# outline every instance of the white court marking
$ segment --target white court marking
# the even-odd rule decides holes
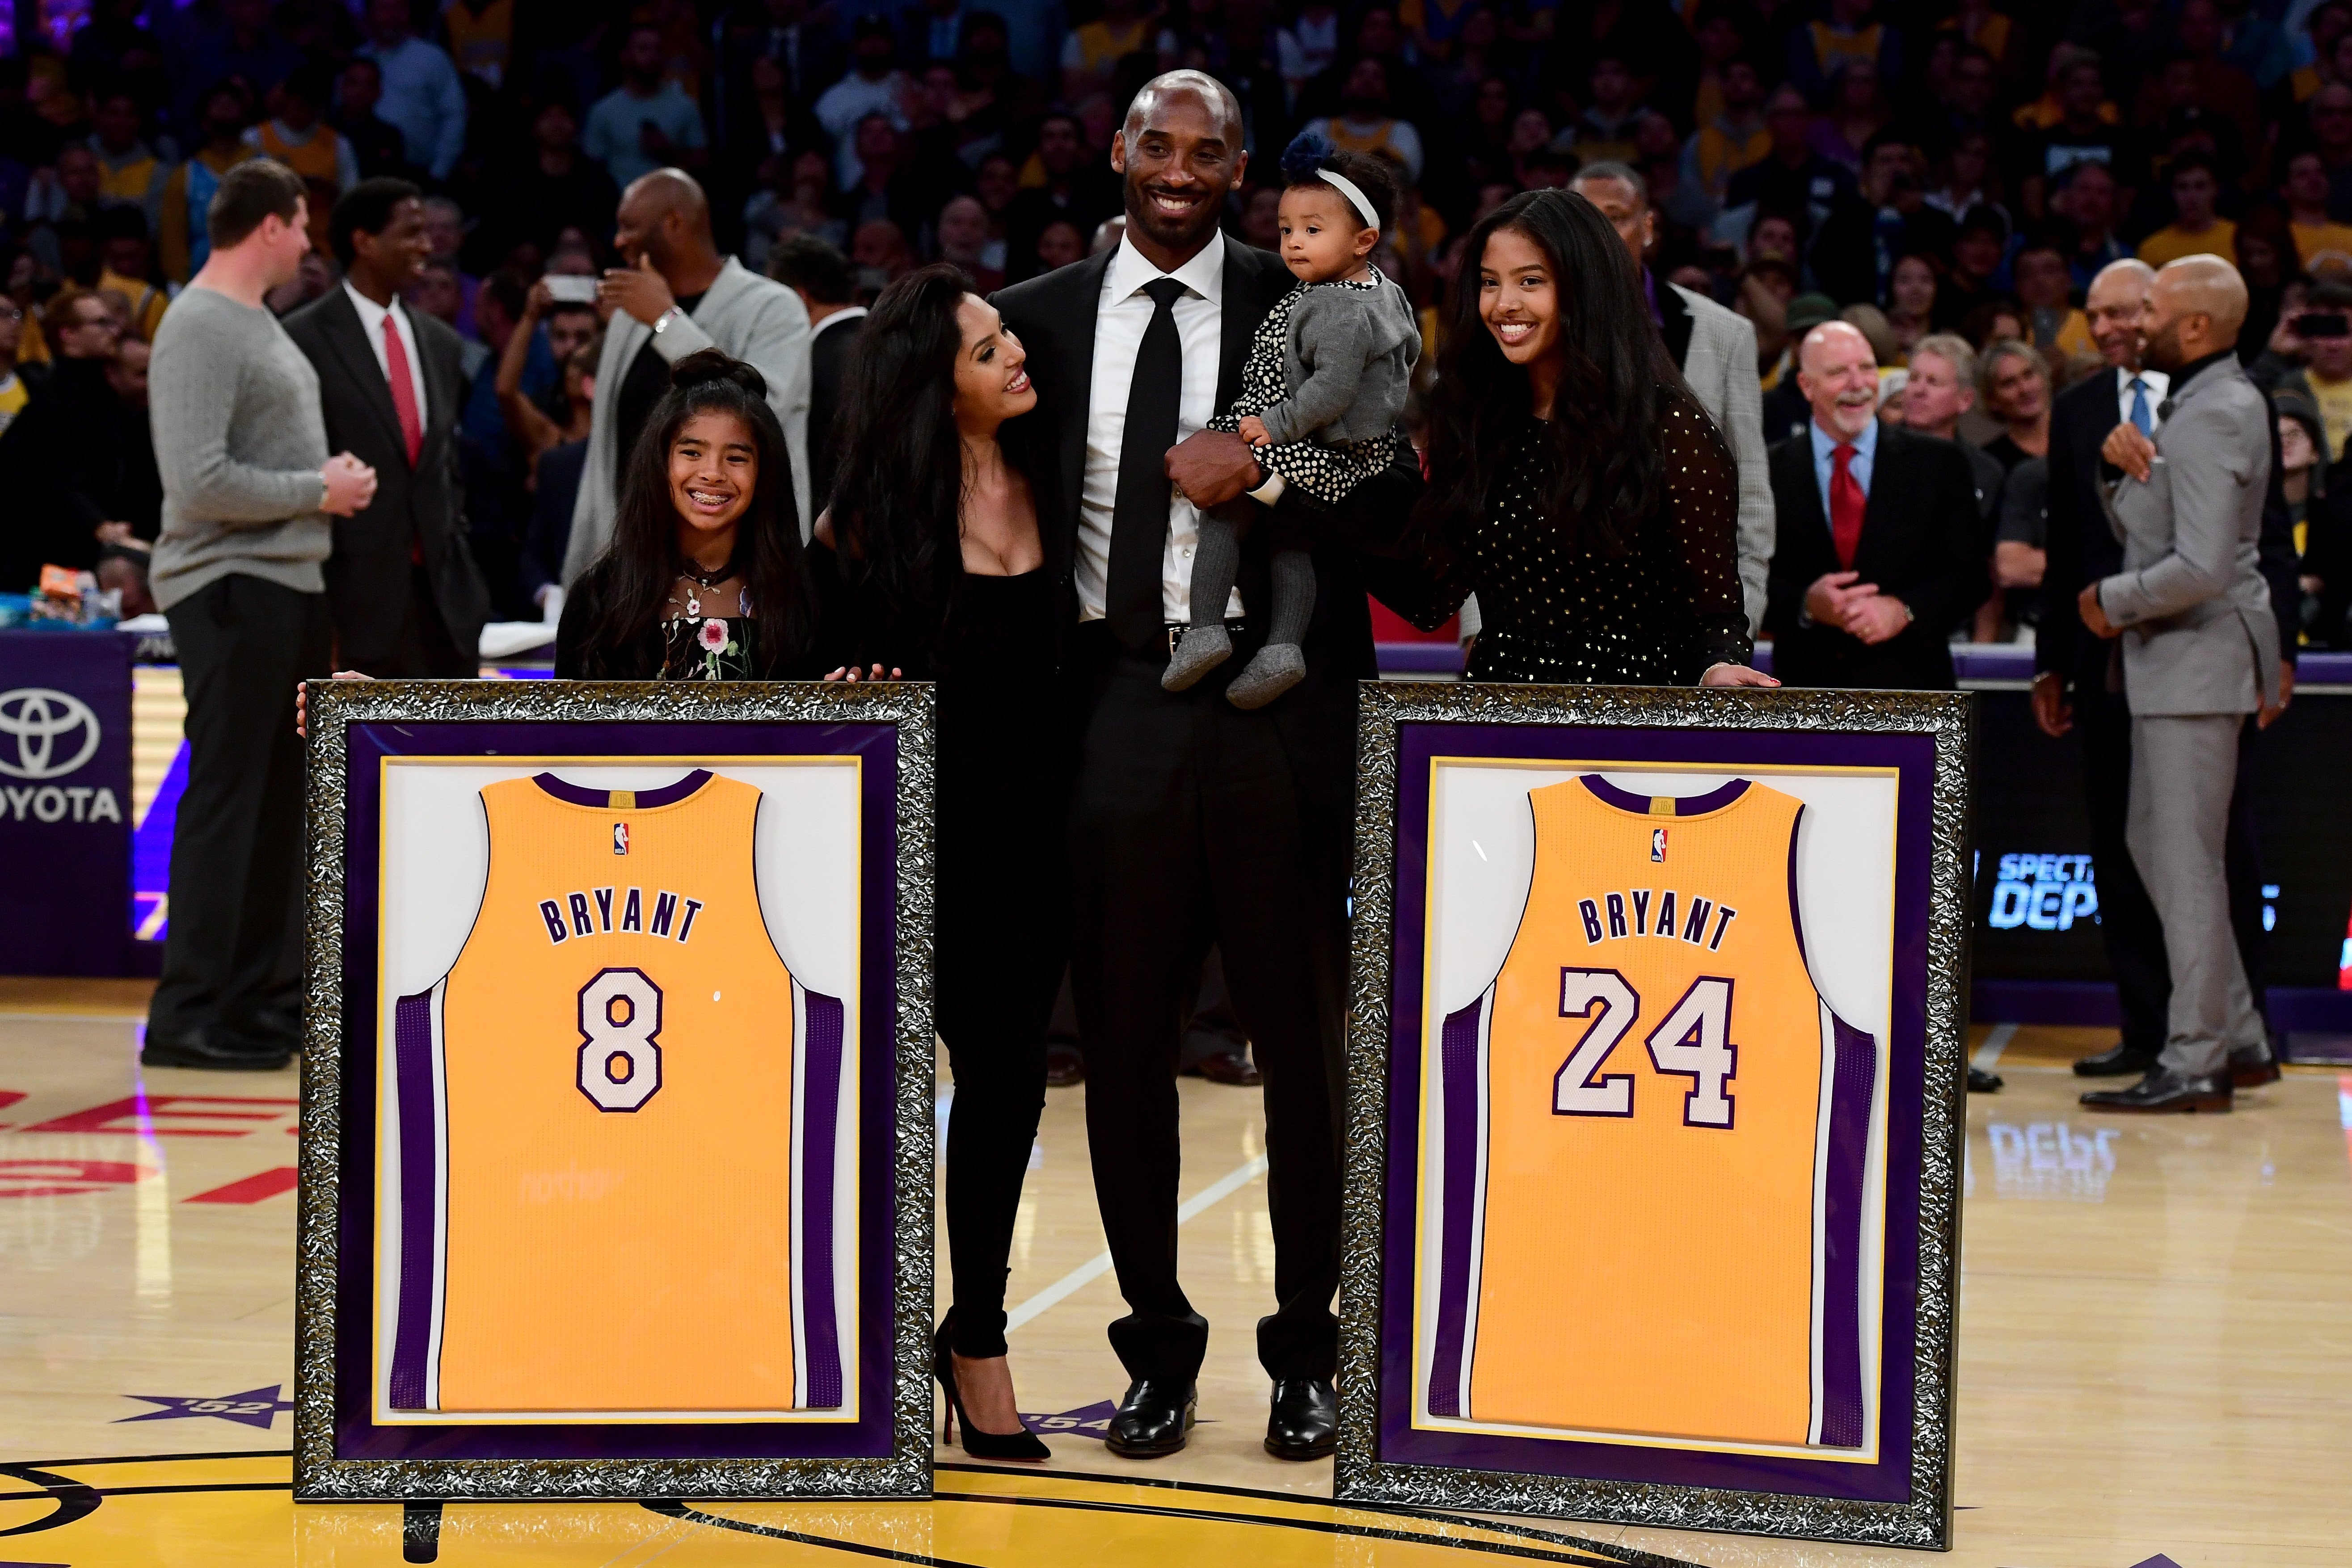
[[[1112,1256],[1106,1249],[1009,1312],[1005,1332],[1015,1331],[1112,1269]],[[1267,1171],[1267,1158],[1261,1155],[1242,1165],[1180,1206],[1176,1213],[1179,1225],[1186,1223]]]

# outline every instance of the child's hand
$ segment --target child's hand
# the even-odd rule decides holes
[[[1271,444],[1271,438],[1266,427],[1257,415],[1243,416],[1238,424],[1238,432],[1242,438],[1253,447]]]

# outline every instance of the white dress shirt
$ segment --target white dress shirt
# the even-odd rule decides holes
[[[396,296],[388,307],[373,303],[346,281],[341,285],[358,313],[363,333],[389,387],[390,366],[383,335],[383,322],[387,316],[391,317],[405,353],[421,430],[431,422],[421,355],[410,318]]]
[[[1186,289],[1171,308],[1183,359],[1177,432],[1179,441],[1206,427],[1215,410],[1222,347],[1223,280],[1226,239],[1220,234],[1173,274],[1164,274],[1123,238],[1106,272],[1098,307],[1074,575],[1083,621],[1104,618],[1114,512],[1128,402],[1140,343],[1155,310],[1144,286],[1164,276],[1174,277]],[[1171,622],[1189,622],[1192,566],[1199,532],[1198,514],[1190,500],[1172,495],[1162,569],[1163,617]],[[1243,614],[1237,590],[1225,607],[1228,619]]]
[[[2119,367],[2115,371],[2120,423],[2130,423],[2133,397],[2131,383],[2136,377],[2144,382],[2149,415],[2158,427],[2163,421],[2158,408],[2168,392],[2169,379],[2168,373],[2150,370],[2132,371]]]

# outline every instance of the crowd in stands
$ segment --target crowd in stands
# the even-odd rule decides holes
[[[145,342],[206,252],[205,212],[223,172],[252,157],[282,160],[307,182],[318,249],[271,306],[285,313],[334,286],[325,215],[361,178],[396,173],[425,187],[433,255],[411,298],[465,339],[467,526],[501,618],[532,618],[552,566],[525,550],[541,455],[582,437],[598,320],[539,285],[610,265],[619,191],[654,168],[683,167],[709,191],[719,248],[836,310],[929,259],[957,261],[987,289],[1081,257],[1120,211],[1109,143],[1134,89],[1160,70],[1197,66],[1239,96],[1255,166],[1227,220],[1249,242],[1275,246],[1278,152],[1302,128],[1399,165],[1402,202],[1377,260],[1419,308],[1432,349],[1467,227],[1519,190],[1563,185],[1599,161],[1639,170],[1660,223],[1651,273],[1729,305],[1755,324],[1769,442],[1802,429],[1790,351],[1808,327],[1841,315],[1871,340],[1895,418],[1907,382],[1937,403],[1916,424],[1965,436],[2007,476],[2043,451],[2053,395],[2101,363],[2082,306],[2093,275],[2117,257],[2228,256],[2254,299],[2241,353],[2306,440],[2286,453],[2299,514],[2352,503],[2352,481],[2328,486],[2352,417],[2352,0],[2103,0],[2005,11],[1980,0],[446,0],[438,10],[406,0],[94,0],[60,36],[20,35],[0,69],[0,402],[1,587],[21,589],[45,561],[134,577],[161,497],[142,444]],[[1998,580],[2029,588],[2037,573],[2031,474],[2019,495],[1984,498],[2010,544]],[[2341,642],[2344,599],[2310,570],[2312,640]],[[1979,634],[2006,634],[2029,594],[1979,612]]]

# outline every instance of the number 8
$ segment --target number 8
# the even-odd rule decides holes
[[[656,1040],[661,1027],[661,991],[647,977],[635,968],[610,968],[601,971],[579,992],[579,1027],[583,1040],[578,1058],[578,1086],[602,1112],[635,1112],[650,1100],[660,1087],[661,1050]]]

